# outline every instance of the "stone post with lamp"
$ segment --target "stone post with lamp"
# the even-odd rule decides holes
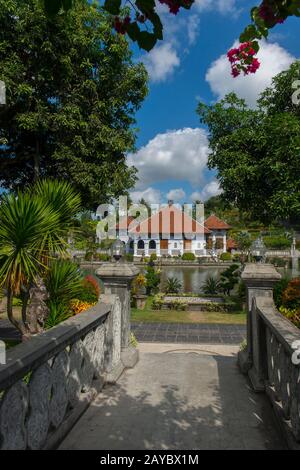
[[[251,254],[257,263],[249,263],[245,264],[241,277],[246,287],[247,313],[247,345],[245,349],[239,352],[238,357],[238,361],[242,371],[249,375],[252,385],[255,391],[264,391],[263,375],[264,375],[262,358],[264,353],[261,336],[261,329],[257,327],[260,320],[257,315],[256,310],[253,306],[254,300],[259,297],[268,298],[273,298],[273,286],[281,279],[281,275],[278,273],[273,265],[264,263],[266,248],[261,237],[259,237],[251,244]]]
[[[118,239],[113,244],[111,249],[112,261],[108,263],[104,263],[101,267],[96,270],[96,275],[100,278],[104,285],[104,294],[115,294],[119,297],[121,304],[121,359],[125,367],[129,368],[134,367],[138,360],[138,350],[130,345],[130,293],[132,281],[139,274],[139,269],[135,266],[124,261],[124,254],[125,248],[123,242]]]

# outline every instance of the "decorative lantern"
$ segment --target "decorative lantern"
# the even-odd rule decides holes
[[[117,261],[118,261],[123,257],[124,253],[124,244],[121,240],[117,239],[113,244],[111,248],[111,256]]]
[[[254,258],[255,258],[256,262],[263,262],[266,251],[266,247],[261,237],[259,237],[252,243],[251,248],[251,253]]]

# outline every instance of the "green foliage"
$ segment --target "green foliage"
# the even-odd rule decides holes
[[[231,261],[232,257],[230,253],[226,252],[225,253],[221,253],[220,258],[223,261]]]
[[[289,280],[287,277],[283,277],[281,280],[276,283],[273,289],[273,294],[274,302],[277,308],[279,308],[282,304],[282,299],[283,293],[287,287],[289,282]]]
[[[299,309],[287,308],[283,306],[282,305],[279,309],[280,313],[284,316],[290,321],[297,327],[300,328],[300,313]]]
[[[185,303],[183,299],[175,299],[168,303],[168,308],[171,310],[175,310],[175,311],[179,310],[184,311],[187,309],[188,305],[189,304]]]
[[[130,345],[135,348],[137,348],[138,344],[138,342],[136,337],[132,331],[130,334]]]
[[[133,262],[134,256],[134,255],[130,253],[126,253],[128,254],[125,254],[125,258],[127,262]]]
[[[151,305],[151,309],[156,310],[161,310],[164,304],[164,302],[161,297],[162,296],[156,295],[153,299]]]
[[[230,295],[231,290],[232,291],[239,280],[239,266],[235,264],[229,266],[226,270],[221,273],[220,283],[219,286],[220,290],[222,290],[224,294],[229,295]]]
[[[208,126],[210,134],[209,138],[211,151],[208,161],[208,168],[218,170],[218,177],[223,193],[223,197],[227,202],[237,205],[241,210],[249,213],[253,219],[265,222],[280,220],[296,221],[300,214],[300,173],[299,160],[300,130],[299,107],[292,104],[291,96],[292,84],[300,72],[300,62],[295,62],[288,71],[283,72],[273,79],[272,88],[266,90],[261,96],[258,109],[254,110],[247,107],[245,102],[232,93],[216,104],[212,105],[199,104],[197,111],[200,117],[200,121]]]
[[[50,309],[49,322],[47,320],[47,328],[51,323],[52,327],[54,322],[60,323],[62,318],[70,316],[70,303],[72,299],[80,298],[83,288],[83,276],[77,265],[71,261],[67,260],[59,259],[53,261],[50,266],[50,268],[45,279],[45,283],[49,296],[48,305]]]
[[[195,261],[196,258],[194,253],[183,253],[181,259],[185,261]]]
[[[288,282],[288,284],[282,294],[282,305],[290,309],[299,309],[300,307],[300,278],[294,278]]]
[[[291,240],[287,239],[286,237],[280,236],[274,237],[276,236],[266,236],[262,238],[267,248],[272,249],[277,249],[279,250],[289,248],[291,247]]]
[[[150,256],[150,261],[156,261],[157,260],[157,256],[156,253],[152,253]]]
[[[134,114],[147,94],[146,80],[147,76],[144,66],[138,63],[133,63],[127,43],[123,36],[112,33],[110,17],[98,7],[86,1],[80,1],[66,14],[60,14],[55,17],[45,15],[39,0],[0,0],[0,79],[6,83],[7,104],[0,110],[0,186],[9,189],[23,188],[41,175],[70,180],[81,195],[84,207],[94,209],[97,205],[124,194],[136,182],[135,169],[127,166],[125,154],[134,149],[136,135]]]
[[[80,293],[79,291],[75,299],[91,304],[97,302],[100,294],[100,288],[98,280],[93,276],[89,274],[90,275],[86,275],[82,282],[82,289]]]
[[[215,276],[209,275],[206,279],[202,286],[202,291],[204,294],[211,295],[215,295],[219,292],[220,288],[220,283],[219,279]]]
[[[165,291],[167,293],[175,294],[179,293],[182,288],[182,284],[181,283],[177,278],[173,277],[168,277],[166,282]]]
[[[240,280],[239,284],[238,285],[238,296],[240,300],[246,300],[246,285],[244,281]]]
[[[158,291],[158,289],[160,282],[160,274],[155,268],[151,266],[147,266],[145,275],[146,283],[146,291],[147,295],[151,295],[151,293],[154,293]]]
[[[54,327],[71,317],[72,315],[69,308],[65,305],[58,305],[57,303],[53,302],[54,303],[50,303],[49,308],[50,306],[50,311],[48,316],[45,322],[45,329],[49,329]]]

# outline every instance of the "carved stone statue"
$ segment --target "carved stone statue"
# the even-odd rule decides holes
[[[37,278],[34,286],[30,288],[29,292],[30,298],[30,303],[28,309],[29,328],[31,333],[35,334],[43,331],[45,321],[49,313],[49,309],[45,301],[50,297],[47,291],[44,283],[41,278]]]

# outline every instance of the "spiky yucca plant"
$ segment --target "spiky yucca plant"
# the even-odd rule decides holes
[[[80,199],[69,183],[46,180],[40,182],[24,191],[13,194],[3,195],[0,207],[0,287],[4,287],[7,292],[7,315],[12,324],[24,335],[29,334],[26,316],[26,309],[29,296],[29,290],[39,275],[44,277],[55,252],[66,253],[67,246],[67,233],[72,224],[72,220],[80,208]],[[14,316],[12,307],[13,297],[20,294],[23,298],[22,316],[21,320],[17,320]]]

